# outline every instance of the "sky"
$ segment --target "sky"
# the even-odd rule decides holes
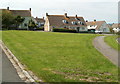
[[[77,14],[79,16],[85,17],[84,18],[85,20],[92,21],[95,19],[98,21],[103,20],[104,20],[108,23],[117,23],[118,21],[118,1],[120,0],[0,0],[0,9],[7,9],[5,8],[10,7],[10,10],[29,10],[29,8],[32,8],[32,16],[35,17],[45,17],[46,12],[47,13],[51,15],[62,15],[60,14],[64,15],[62,14],[67,13],[69,14],[67,15],[74,16]]]

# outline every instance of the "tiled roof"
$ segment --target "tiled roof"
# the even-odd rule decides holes
[[[10,11],[16,16],[29,17],[31,17],[31,11],[29,10],[8,10]]]
[[[116,23],[112,25],[112,28],[120,28],[120,22],[119,24],[117,23]]]
[[[65,15],[49,15],[47,16],[49,21],[49,22],[51,26],[55,26],[59,27],[68,26],[74,27],[83,26],[87,26],[83,18],[84,17],[76,17],[80,20],[77,20],[75,16],[73,17],[74,16],[69,16],[65,17]],[[75,25],[72,24],[72,21],[76,21],[76,22],[80,21],[84,23],[84,25],[79,24]],[[62,22],[64,21],[62,20],[66,20],[68,23],[67,24]]]
[[[91,22],[86,22],[87,25],[97,25],[96,29],[99,29],[103,23],[107,23],[104,21],[93,21]]]
[[[45,22],[44,18],[34,18],[37,22],[44,23]]]

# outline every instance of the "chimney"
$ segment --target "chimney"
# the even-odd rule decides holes
[[[48,16],[48,13],[46,13],[46,16]]]
[[[75,16],[77,19],[77,14]]]
[[[88,20],[85,21],[88,22]]]
[[[67,19],[67,13],[64,14]]]
[[[96,22],[96,19],[94,19],[94,22]]]
[[[9,7],[7,7],[7,10],[9,10]]]
[[[31,8],[28,9],[31,11]]]

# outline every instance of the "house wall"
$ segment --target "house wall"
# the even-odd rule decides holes
[[[48,18],[47,16],[45,22],[44,27],[44,31],[50,31],[50,27],[51,29]]]
[[[96,29],[97,25],[88,25],[87,28],[90,29]]]
[[[79,33],[80,32],[88,31],[87,27],[80,27],[79,29]]]
[[[120,31],[120,28],[113,28],[113,31],[116,33]]]
[[[29,22],[31,19],[36,23],[35,19],[32,17],[24,17],[25,19],[22,24],[19,25],[19,28],[22,29],[28,29],[28,26]]]
[[[106,22],[104,23],[103,23],[101,27],[100,27],[98,31],[105,32],[110,32],[110,30]]]

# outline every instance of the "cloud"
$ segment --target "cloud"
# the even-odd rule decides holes
[[[41,17],[45,16],[45,13],[48,12],[50,14],[62,14],[66,12],[69,14],[67,15],[73,15],[78,14],[80,16],[86,17],[84,18],[90,20],[96,19],[101,20],[106,20],[108,22],[117,22],[118,14],[117,16],[118,9],[116,8],[118,8],[117,4],[118,0],[108,0],[110,1],[106,0],[1,0],[1,3],[0,8],[7,8],[9,5],[10,9],[16,9],[23,10],[27,9],[32,8],[32,14],[34,17],[39,16],[37,17]]]

